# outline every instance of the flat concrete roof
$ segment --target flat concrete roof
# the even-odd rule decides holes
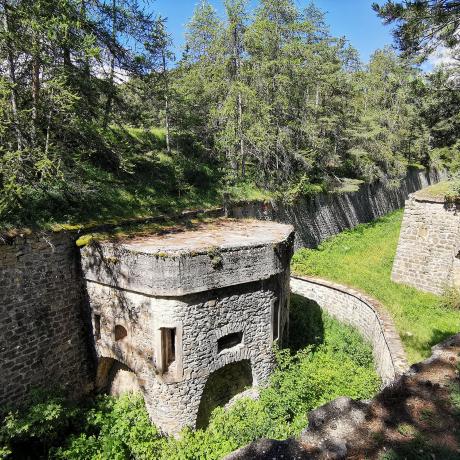
[[[292,254],[294,234],[292,226],[269,221],[218,219],[211,222],[196,225],[190,229],[169,232],[161,235],[140,236],[122,240],[98,241],[81,249],[83,272],[86,280],[149,295],[178,296],[267,279],[289,269],[289,262]]]
[[[277,243],[286,239],[293,231],[292,226],[269,221],[219,219],[219,220],[199,225],[194,229],[144,237],[133,238],[119,243],[127,250],[147,254],[166,253],[174,255],[184,252],[194,252],[199,253],[206,252],[211,248],[227,249],[251,247]]]

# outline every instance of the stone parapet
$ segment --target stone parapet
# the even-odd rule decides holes
[[[206,225],[196,230],[117,242],[95,242],[82,249],[82,266],[87,280],[148,295],[177,296],[200,292],[269,278],[285,270],[286,262],[291,257],[293,235],[292,226],[251,220],[237,221],[220,220],[210,225]]]
[[[291,276],[291,292],[314,301],[323,309],[336,319],[354,327],[371,343],[377,372],[382,379],[384,385],[388,384],[408,369],[408,362],[398,333],[390,316],[382,305],[376,300],[354,289],[329,281],[318,278]]]

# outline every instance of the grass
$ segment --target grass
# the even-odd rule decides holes
[[[460,330],[460,312],[445,307],[440,297],[419,291],[411,287],[392,282],[390,277],[398,241],[403,211],[398,211],[372,223],[359,226],[352,230],[344,232],[323,243],[315,250],[301,249],[293,256],[292,271],[301,275],[312,275],[330,279],[359,289],[378,299],[391,313],[409,359],[412,364],[430,355],[430,347]]]
[[[452,180],[446,180],[425,188],[419,192],[418,191],[418,196],[422,197],[423,196],[430,198],[442,198],[440,199],[449,198],[455,198],[457,195],[457,191],[456,187],[457,187],[456,181]]]
[[[158,129],[145,130],[136,128],[112,126],[106,130],[92,133],[95,137],[94,144],[89,151],[76,152],[69,163],[63,163],[59,172],[49,179],[45,186],[38,187],[26,184],[15,193],[0,189],[0,231],[5,232],[24,227],[57,231],[64,229],[83,229],[104,224],[117,225],[127,220],[141,220],[162,215],[173,216],[185,210],[212,208],[223,205],[223,193],[229,193],[231,199],[237,201],[244,200],[267,199],[269,195],[249,180],[233,184],[217,159],[210,158],[207,154],[191,147],[186,151],[166,151],[164,130]]]

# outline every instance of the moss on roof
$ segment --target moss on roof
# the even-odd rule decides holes
[[[452,180],[445,180],[416,192],[415,196],[420,199],[432,199],[438,201],[455,201],[460,199],[460,195],[456,189],[456,182]]]

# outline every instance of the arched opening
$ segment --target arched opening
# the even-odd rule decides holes
[[[249,360],[244,360],[238,362],[229,364],[211,374],[206,383],[200,403],[197,419],[197,428],[205,428],[208,424],[212,412],[216,407],[223,406],[239,393],[243,392],[246,388],[252,386],[253,381],[251,368]]]
[[[127,332],[126,328],[120,325],[116,325],[115,328],[115,341],[119,341],[126,337],[127,336]]]
[[[218,339],[218,353],[220,353],[225,350],[231,349],[241,344],[243,339],[243,332],[239,331],[241,332],[237,332],[229,334]]]
[[[127,366],[113,358],[102,357],[99,360],[96,379],[96,389],[101,392],[115,396],[120,396],[127,393],[133,393],[141,391],[136,374]]]

